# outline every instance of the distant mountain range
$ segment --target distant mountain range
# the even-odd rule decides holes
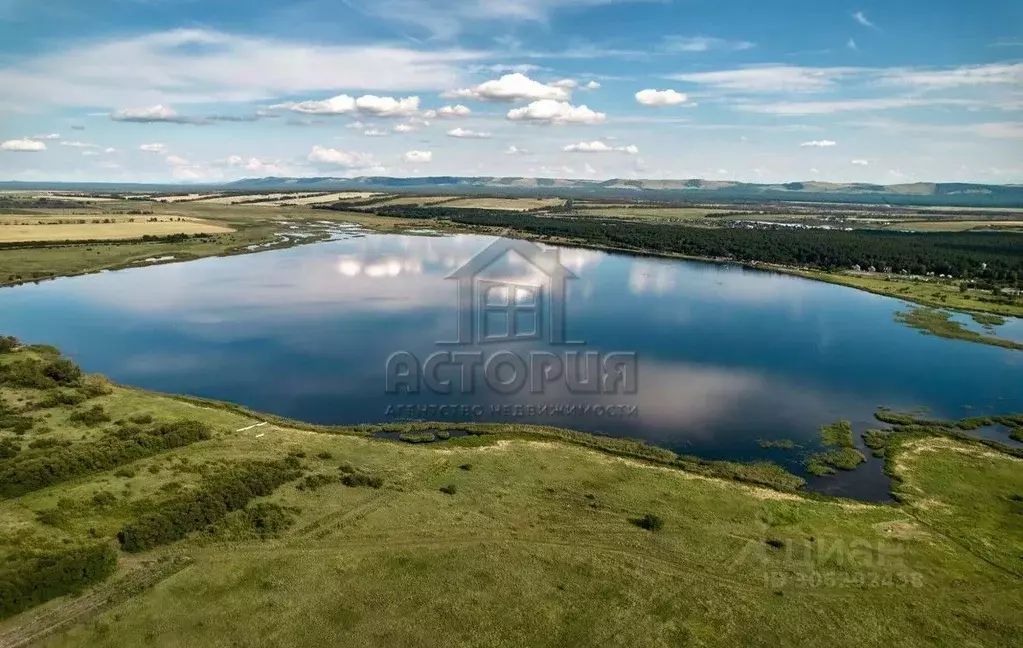
[[[916,183],[885,185],[861,183],[837,183],[810,181],[778,184],[760,184],[696,179],[682,180],[629,179],[593,180],[510,177],[472,177],[439,176],[411,178],[383,177],[339,178],[335,177],[273,177],[246,179],[219,185],[134,185],[118,183],[40,183],[0,182],[0,189],[32,189],[109,191],[198,190],[253,191],[287,190],[300,191],[355,190],[466,195],[551,196],[612,199],[616,198],[673,201],[778,201],[841,202],[877,204],[1023,207],[1023,185],[994,185],[967,183]]]
[[[993,185],[966,183],[913,183],[889,185],[858,183],[835,183],[811,181],[779,184],[761,184],[695,179],[682,180],[628,179],[592,180],[509,177],[463,177],[439,176],[416,178],[375,177],[341,178],[326,177],[288,178],[273,177],[241,180],[224,185],[230,190],[258,190],[281,189],[303,190],[354,189],[383,191],[470,194],[541,195],[612,198],[616,197],[658,200],[787,200],[967,206],[1008,206],[1023,207],[1023,185]]]

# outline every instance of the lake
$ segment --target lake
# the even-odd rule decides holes
[[[762,271],[707,263],[637,257],[579,249],[546,250],[530,262],[513,250],[462,282],[450,276],[485,251],[501,249],[495,238],[464,235],[444,237],[366,234],[335,241],[245,255],[103,273],[0,290],[0,331],[30,342],[56,345],[90,372],[99,372],[127,385],[233,401],[258,410],[318,423],[351,424],[413,419],[531,422],[639,438],[683,453],[736,460],[771,459],[799,472],[801,453],[760,448],[757,439],[791,439],[812,449],[819,425],[851,419],[856,434],[876,425],[871,415],[880,405],[899,410],[925,409],[930,417],[948,418],[1023,411],[1023,352],[928,336],[893,321],[904,302],[843,287]],[[418,394],[387,393],[388,358],[401,351],[425,365],[431,354],[458,352],[562,359],[565,365],[535,390],[530,382],[515,394],[500,394],[473,365],[432,367]],[[635,393],[582,393],[567,386],[568,353],[635,354]],[[877,459],[853,473],[810,481],[816,490],[883,500],[888,490]],[[480,341],[466,337],[468,324],[498,339],[514,331],[520,339]],[[468,312],[460,300],[459,285],[469,291],[485,287]],[[436,393],[426,387],[443,379],[455,383],[451,394]],[[514,382],[515,365],[496,368],[498,381]],[[471,390],[462,390],[465,367],[477,374]],[[566,279],[550,279],[554,255]],[[1008,443],[1003,430],[979,431]],[[1019,321],[1010,321],[1005,330],[1019,332]]]

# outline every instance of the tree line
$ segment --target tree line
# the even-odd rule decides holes
[[[117,564],[117,551],[111,543],[105,542],[92,545],[41,551],[20,551],[6,557],[0,564],[0,619],[8,617],[57,597],[72,593],[105,579],[113,573]]]
[[[695,227],[671,224],[627,223],[607,220],[501,212],[496,210],[401,206],[374,210],[383,215],[422,219],[439,219],[482,228],[508,228],[542,237],[577,240],[598,245],[644,252],[671,253],[700,257],[762,262],[830,270],[850,268],[855,265],[915,274],[933,273],[988,280],[1002,285],[1023,282],[1023,236],[1009,232],[914,233],[873,230],[842,231],[815,229],[769,228],[752,229]]]

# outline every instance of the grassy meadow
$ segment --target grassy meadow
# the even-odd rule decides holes
[[[0,419],[0,469],[29,491],[0,499],[0,566],[37,546],[100,546],[116,552],[117,570],[107,579],[0,621],[0,646],[315,646],[762,646],[827,644],[838,646],[1012,646],[1022,632],[1023,478],[1019,457],[950,438],[892,437],[886,459],[898,480],[899,505],[877,505],[794,492],[787,481],[774,488],[741,477],[724,479],[672,459],[667,451],[544,428],[469,426],[476,434],[426,444],[369,439],[378,428],[325,428],[295,423],[217,403],[145,392],[77,375],[50,350],[21,347],[0,355],[0,393],[5,413]],[[119,532],[244,466],[282,461],[299,467],[302,476],[198,526],[184,539],[134,554],[118,549]],[[46,456],[77,456],[112,440],[141,439],[165,422],[201,423],[206,434],[163,450],[147,442],[99,469],[47,472],[47,484],[33,488],[24,471]],[[844,426],[834,426],[821,437],[843,447],[849,440]]]

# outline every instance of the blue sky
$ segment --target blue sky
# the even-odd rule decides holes
[[[703,178],[757,182],[811,180],[895,183],[918,181],[1023,182],[1023,4],[1006,0],[863,1],[850,4],[801,0],[315,0],[289,2],[258,0],[0,0],[0,180],[218,181],[272,175],[511,175],[586,178]]]

